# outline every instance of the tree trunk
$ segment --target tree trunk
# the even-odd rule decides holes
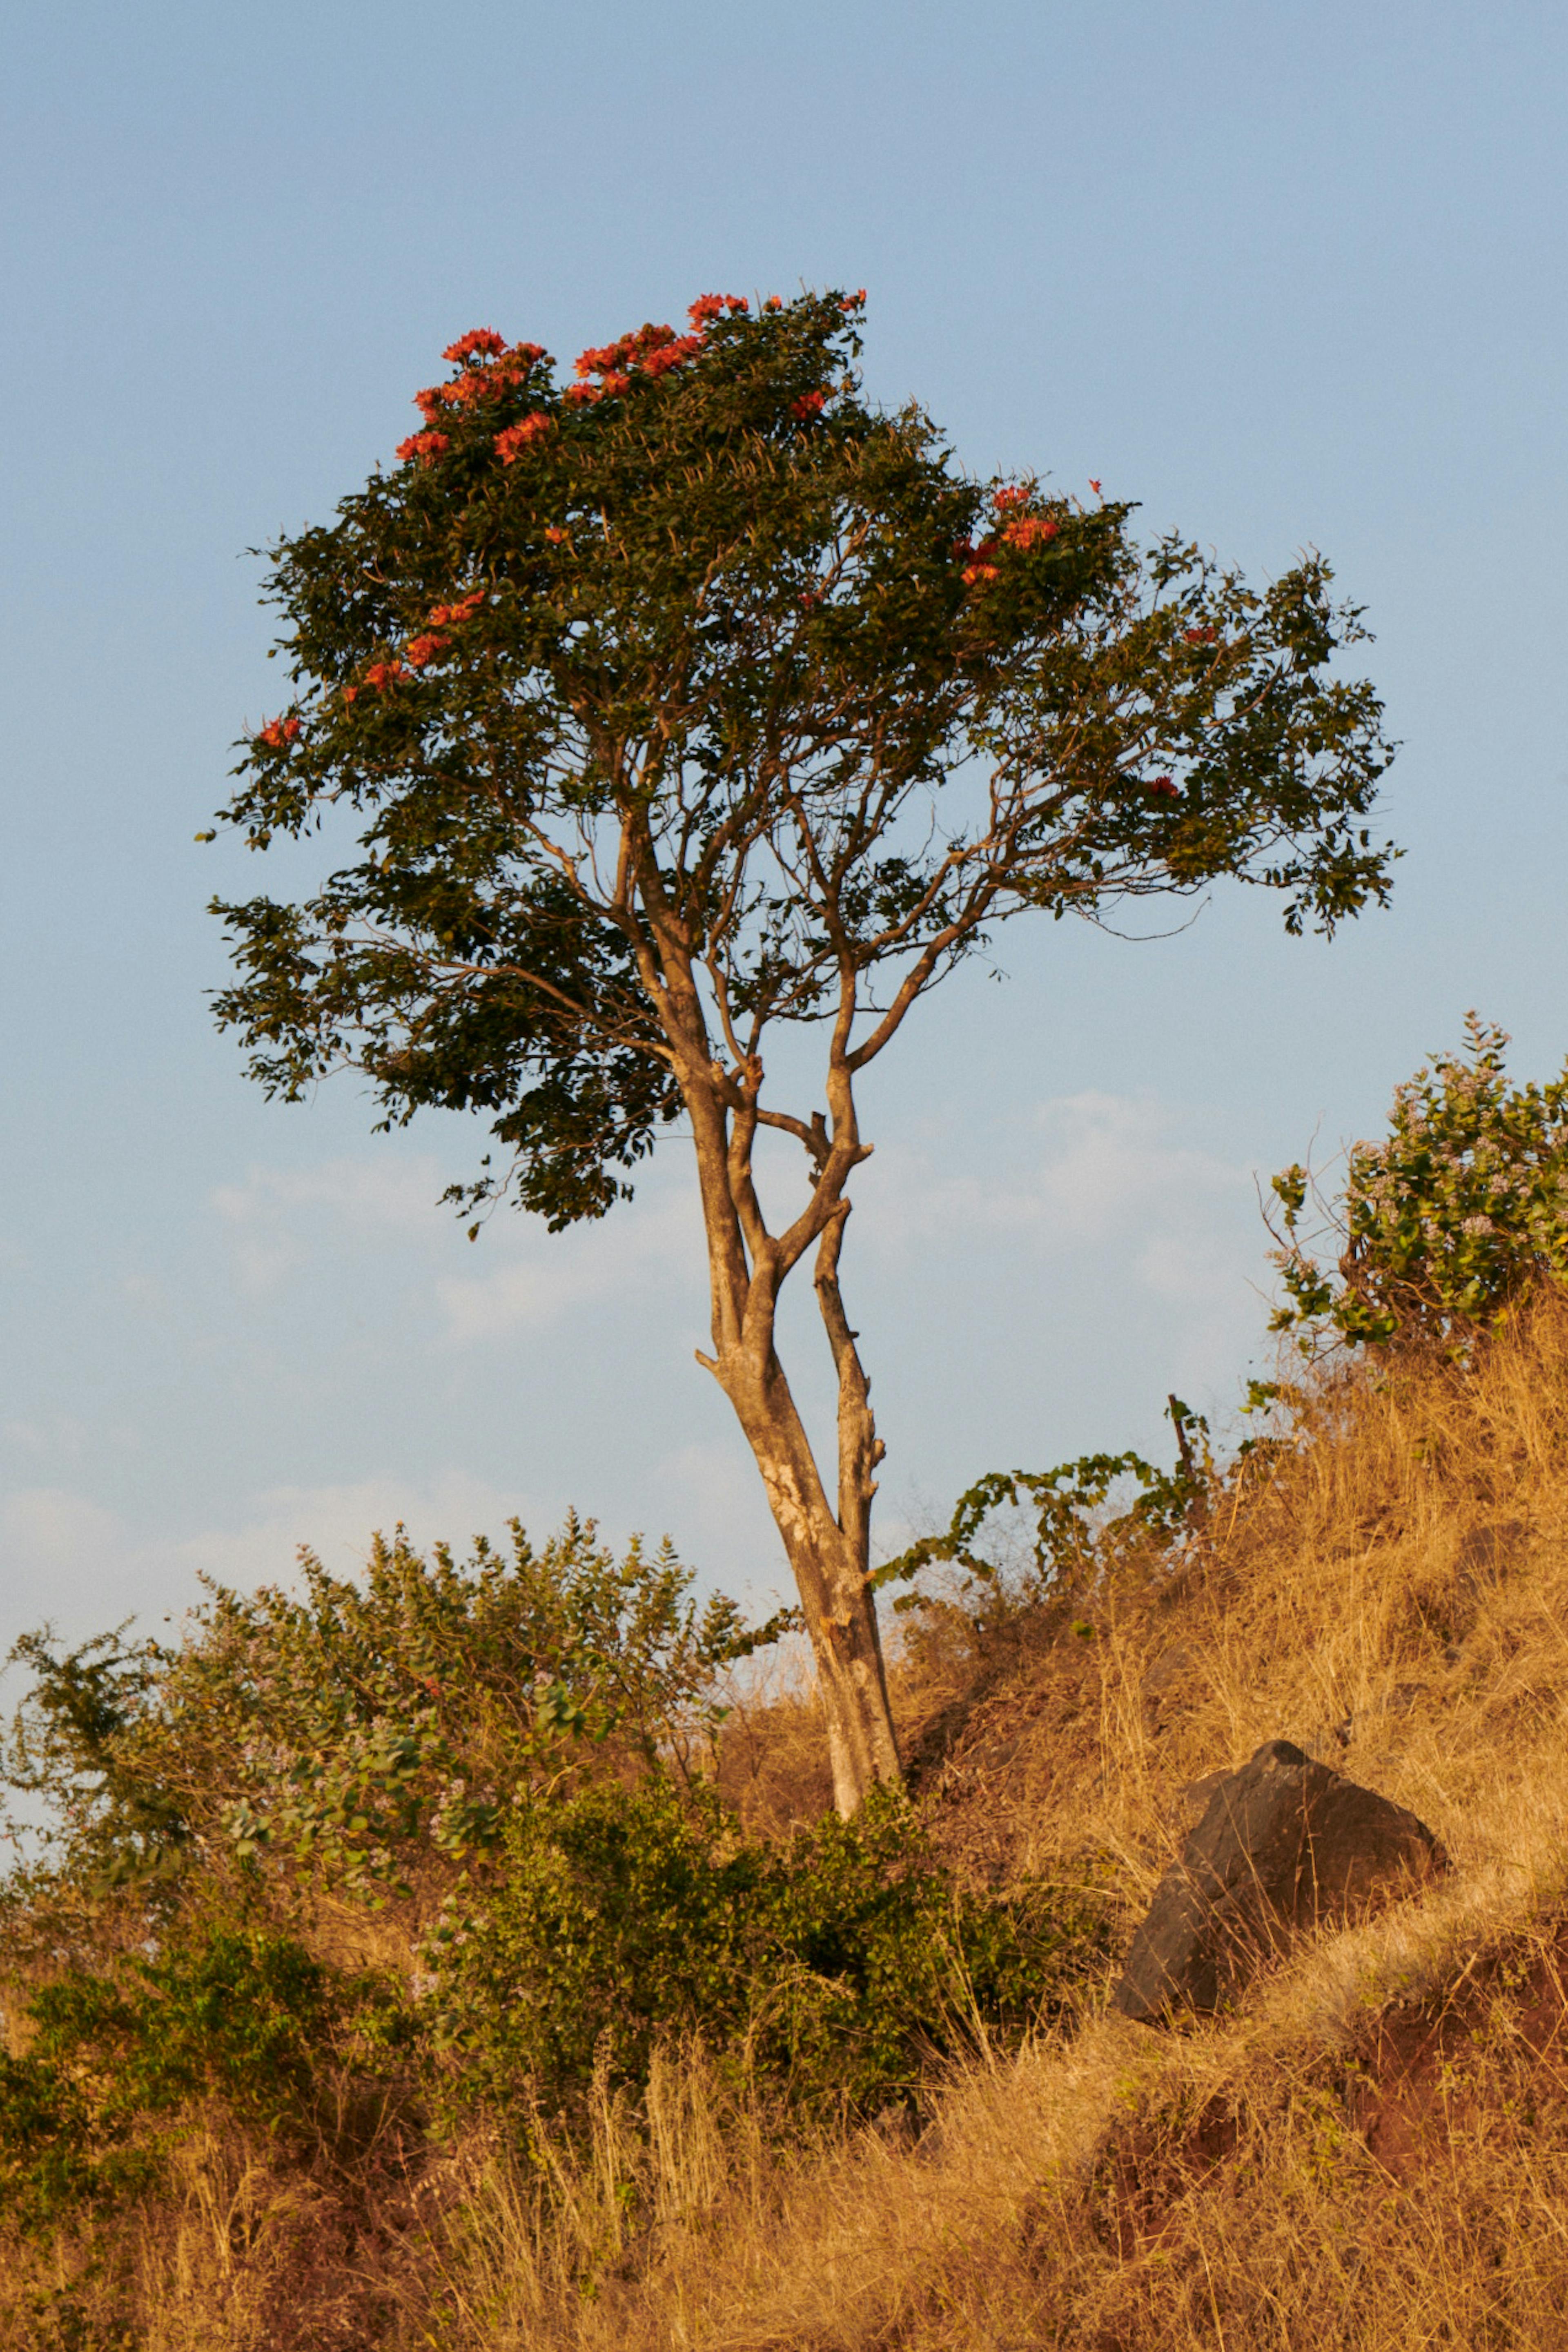
[[[733,1408],[753,1453],[798,1590],[816,1668],[826,1728],[836,1806],[846,1819],[858,1811],[876,1782],[900,1783],[901,1776],[870,1575],[870,1511],[883,1445],[876,1437],[866,1378],[846,1318],[838,1282],[838,1259],[850,1204],[841,1199],[829,1216],[819,1241],[814,1286],[837,1371],[838,1509],[833,1507],[773,1340],[775,1293],[771,1283],[752,1283],[743,1314],[730,1318],[712,1368]]]
[[[761,1366],[742,1348],[714,1367],[750,1444],[795,1577],[816,1663],[826,1723],[836,1808],[846,1818],[857,1812],[876,1782],[900,1783],[901,1776],[869,1571],[869,1515],[864,1507],[853,1512],[846,1528],[829,1502],[781,1365],[770,1344]],[[860,1423],[868,1430],[869,1411],[846,1401],[841,1379],[839,1414],[840,1454],[858,1460],[868,1450]]]
[[[723,1387],[754,1454],[795,1578],[818,1674],[837,1809],[847,1819],[860,1808],[875,1783],[901,1781],[869,1570],[869,1515],[881,1445],[875,1435],[866,1381],[842,1306],[837,1266],[849,1206],[843,1184],[868,1150],[859,1143],[849,1076],[842,1059],[854,998],[847,988],[827,1087],[835,1129],[788,1122],[811,1153],[816,1177],[811,1204],[782,1237],[769,1233],[755,1190],[751,1151],[758,1126],[763,1065],[729,1035],[737,1068],[732,1077],[713,1059],[703,1007],[692,978],[690,945],[669,913],[652,859],[629,855],[658,946],[658,963],[646,942],[638,950],[650,996],[659,1008],[692,1128],[709,1260],[714,1355],[699,1357]],[[778,1289],[814,1240],[817,1246],[816,1290],[838,1377],[838,1508],[833,1507],[773,1344]]]

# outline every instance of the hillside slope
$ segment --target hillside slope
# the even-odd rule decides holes
[[[0,2280],[0,2342],[9,2347],[484,2348],[793,2347],[793,2352],[1176,2352],[1185,2347],[1559,2347],[1568,2326],[1568,1306],[1552,1297],[1503,1327],[1474,1364],[1365,1369],[1304,1401],[1291,1429],[1223,1480],[1180,1556],[1134,1560],[1099,1590],[968,1612],[956,1597],[911,1619],[895,1665],[896,1700],[919,1802],[938,1844],[964,1874],[995,1886],[1034,1871],[1090,1877],[1124,1939],[1203,1801],[1203,1783],[1271,1737],[1288,1737],[1422,1816],[1455,1863],[1436,1890],[1300,1950],[1233,2018],[1162,2032],[1108,2011],[1108,1980],[1084,1984],[1073,2020],[1015,2055],[976,2060],[910,2116],[806,2141],[782,2136],[689,2051],[660,2059],[641,2107],[604,2091],[587,2147],[541,2137],[527,2176],[477,2134],[418,2181],[354,2205],[212,2126],[178,2150],[179,2195],[55,2246],[53,2284],[31,2263]],[[722,1777],[755,1825],[781,1827],[821,1803],[810,1698],[756,1696],[730,1726]],[[92,2283],[111,2270],[134,2284],[110,2310]]]
[[[1260,1450],[1232,1482],[1183,1568],[1102,1595],[1087,1639],[1048,1611],[1002,1628],[988,1645],[917,1639],[902,1664],[900,1697],[927,1811],[949,1851],[985,1875],[1090,1864],[1130,1927],[1202,1801],[1202,1781],[1285,1736],[1418,1813],[1443,1839],[1456,1867],[1440,1890],[1307,1949],[1236,2019],[1168,2035],[1122,2022],[1091,1998],[1076,2035],[964,2079],[915,2146],[871,2135],[695,2217],[575,2340],[826,2347],[1080,2347],[1119,2352],[1192,2346],[1555,2346],[1568,2340],[1568,1315],[1552,1300],[1502,1329],[1470,1373],[1436,1364],[1352,1378],[1317,1399],[1287,1451]]]

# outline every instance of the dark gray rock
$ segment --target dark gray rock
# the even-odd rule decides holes
[[[1133,1941],[1112,2004],[1126,2016],[1150,2023],[1178,2011],[1212,2012],[1233,2005],[1266,1961],[1313,1927],[1343,1923],[1415,1889],[1447,1867],[1439,1842],[1414,1814],[1348,1780],[1287,1741],[1274,1740],[1261,1746],[1246,1766],[1220,1780],[1177,1862],[1166,1873]]]

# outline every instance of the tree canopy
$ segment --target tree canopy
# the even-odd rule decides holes
[[[653,877],[706,971],[731,1055],[742,1066],[768,1023],[833,1016],[843,968],[927,987],[992,924],[1028,906],[1058,913],[1240,875],[1287,892],[1287,924],[1331,923],[1384,890],[1386,855],[1362,828],[1385,755],[1371,689],[1322,676],[1359,623],[1329,603],[1327,566],[1310,558],[1260,596],[1176,539],[1139,557],[1123,502],[1082,505],[1032,483],[986,487],[963,478],[921,413],[879,414],[854,379],[858,300],[826,295],[772,309],[699,302],[690,335],[649,326],[584,358],[559,390],[543,351],[477,331],[451,345],[452,376],[417,397],[427,426],[326,526],[280,544],[271,588],[289,615],[294,703],[246,743],[242,789],[225,814],[258,847],[344,803],[366,818],[362,852],[304,906],[226,905],[246,977],[218,1005],[252,1045],[263,1081],[291,1094],[351,1053],[397,1119],[429,1103],[491,1113],[521,1201],[557,1225],[605,1210],[680,1097],[640,955],[657,928],[637,893]],[[888,1011],[869,1007],[858,1059],[871,1059],[904,992],[889,982]]]

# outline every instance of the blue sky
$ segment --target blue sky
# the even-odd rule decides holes
[[[1184,936],[1141,946],[1061,926],[1006,938],[1004,986],[967,974],[930,1007],[869,1092],[874,1139],[845,1264],[889,1451],[884,1490],[889,1531],[985,1470],[1158,1438],[1168,1388],[1223,1412],[1260,1348],[1268,1275],[1254,1176],[1376,1129],[1392,1087],[1475,1006],[1512,1031],[1519,1075],[1555,1073],[1568,1052],[1562,434],[1568,19],[1546,6],[1022,5],[501,5],[36,6],[12,9],[0,123],[5,304],[4,864],[0,877],[1,1643],[47,1614],[70,1632],[184,1606],[199,1569],[247,1581],[284,1575],[300,1540],[346,1568],[377,1523],[461,1538],[517,1511],[542,1532],[574,1502],[614,1532],[670,1530],[706,1579],[763,1591],[782,1570],[748,1460],[692,1350],[706,1336],[695,1209],[679,1145],[608,1225],[556,1240],[510,1217],[469,1248],[436,1198],[483,1145],[457,1119],[377,1139],[352,1081],[294,1110],[264,1102],[205,1008],[225,969],[205,899],[262,879],[235,845],[193,843],[223,796],[234,737],[278,703],[252,547],[328,512],[405,433],[442,344],[474,324],[574,352],[708,290],[867,285],[871,392],[925,404],[976,472],[1021,467],[1141,500],[1150,530],[1178,524],[1262,578],[1317,544],[1377,632],[1367,658],[1403,746],[1385,806],[1406,852],[1393,908],[1323,945],[1287,941],[1267,898],[1222,894]],[[804,1386],[821,1408],[820,1341],[795,1318]]]

